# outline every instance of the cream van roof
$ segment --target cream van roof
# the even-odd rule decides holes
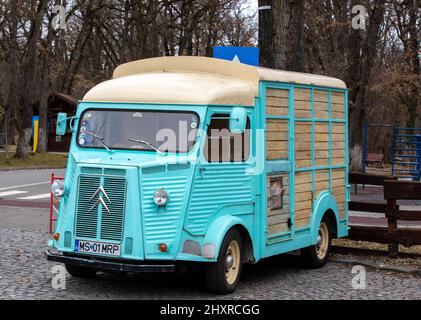
[[[335,88],[345,89],[347,85],[342,81],[331,77],[254,67],[235,62],[203,57],[168,57],[154,58],[136,61],[120,65],[114,72],[113,79],[99,84],[90,90],[84,97],[82,101],[109,102],[156,103],[171,104],[199,104],[203,105],[216,104],[222,104],[254,106],[254,98],[258,96],[259,84],[261,80],[277,82],[313,85]]]

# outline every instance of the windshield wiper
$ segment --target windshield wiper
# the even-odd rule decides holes
[[[96,135],[96,134],[85,130],[81,130],[81,133],[90,135],[98,140],[104,147],[108,152],[111,152],[111,150],[104,142],[102,137],[98,135]]]
[[[151,148],[157,152],[157,153],[162,154],[163,152],[161,151],[156,147],[152,144],[146,141],[138,139],[127,139],[131,142],[140,143],[145,145]]]

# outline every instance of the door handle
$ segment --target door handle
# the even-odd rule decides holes
[[[200,167],[199,170],[200,177],[203,178],[206,171],[206,168],[204,167]]]

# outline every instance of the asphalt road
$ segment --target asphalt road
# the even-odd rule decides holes
[[[40,207],[44,208],[48,207],[49,199],[51,173],[58,175],[63,175],[65,171],[64,169],[43,169],[41,170],[26,170],[4,171],[0,171],[0,206],[32,207]]]

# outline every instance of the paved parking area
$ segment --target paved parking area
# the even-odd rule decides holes
[[[321,270],[307,270],[302,267],[296,257],[281,256],[265,260],[254,266],[247,266],[244,270],[239,288],[233,295],[223,296],[215,296],[207,293],[205,287],[202,275],[198,273],[176,274],[111,275],[101,273],[91,279],[77,279],[64,272],[65,289],[54,289],[52,283],[56,283],[54,271],[59,271],[62,266],[46,260],[44,255],[49,237],[48,231],[48,199],[16,199],[20,197],[30,197],[48,193],[51,170],[37,170],[35,171],[13,171],[0,173],[0,193],[3,198],[0,202],[0,299],[196,299],[256,299],[260,300],[283,299],[421,299],[421,279],[402,274],[370,269],[365,269],[365,288],[355,289],[352,285],[354,277],[363,275],[358,268],[353,270],[353,266],[331,262]],[[17,202],[11,206],[6,205],[11,201]],[[58,175],[64,172],[55,170]]]
[[[52,269],[56,264],[45,260],[44,253],[49,235],[46,231],[48,214],[45,209],[37,209],[6,207],[0,207],[0,241],[2,254],[0,260],[0,299],[196,299],[256,299],[260,300],[283,299],[421,299],[421,279],[402,274],[366,269],[366,288],[357,290],[352,287],[353,278],[358,274],[352,273],[352,266],[330,262],[323,270],[305,270],[296,258],[283,256],[269,259],[256,265],[245,268],[239,289],[232,295],[224,296],[214,296],[207,293],[200,273],[174,274],[117,275],[101,274],[91,279],[77,279],[65,274],[65,290],[54,289],[52,285]]]

